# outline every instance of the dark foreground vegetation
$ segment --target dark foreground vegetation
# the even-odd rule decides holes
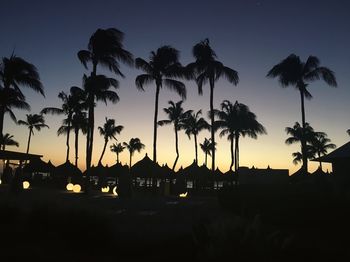
[[[99,193],[91,194],[76,194],[35,188],[15,196],[9,194],[2,185],[0,206],[1,244],[0,250],[3,261],[17,260],[44,261],[129,261],[141,259],[147,261],[180,261],[184,260],[199,261],[217,261],[221,260],[234,261],[347,261],[350,257],[347,246],[350,233],[350,219],[349,200],[325,191],[311,191],[306,188],[299,188],[287,186],[279,189],[246,187],[221,191],[217,197],[194,196],[184,199],[173,197],[156,197],[142,193],[135,193],[132,198],[122,199]]]

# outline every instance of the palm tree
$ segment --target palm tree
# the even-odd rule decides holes
[[[119,85],[117,79],[109,78],[103,75],[92,76],[88,77],[84,74],[83,81],[84,89],[87,95],[86,103],[88,108],[88,125],[87,134],[86,155],[86,161],[87,169],[89,169],[91,164],[93,144],[94,119],[94,109],[96,105],[95,101],[103,100],[107,105],[107,101],[112,101],[110,102],[115,103],[119,101],[119,97],[116,92],[110,90],[110,87],[113,87],[117,89]]]
[[[141,142],[139,138],[131,138],[129,142],[130,143],[123,142],[123,145],[126,147],[130,154],[129,162],[129,166],[131,169],[132,161],[132,157],[135,151],[141,152],[141,150],[145,148],[145,145],[142,143]]]
[[[218,116],[219,120],[215,122],[215,128],[221,128],[220,137],[227,135],[227,137],[231,144],[231,165],[230,167],[231,171],[234,163],[235,165],[235,171],[238,171],[239,165],[239,139],[241,136],[245,137],[246,135],[252,138],[257,139],[257,134],[266,134],[266,130],[257,120],[255,114],[251,112],[248,106],[237,101],[233,105],[229,100],[224,100],[221,104],[221,111],[215,110],[214,113]],[[233,148],[233,141],[235,141],[235,148]]]
[[[102,159],[104,155],[109,139],[110,139],[114,138],[116,141],[116,134],[120,134],[124,127],[121,125],[116,126],[115,124],[115,120],[113,119],[107,119],[107,116],[105,119],[106,121],[103,127],[98,127],[98,129],[100,133],[100,135],[104,137],[104,141],[105,141],[102,153],[98,163],[99,163],[100,166],[102,163]]]
[[[335,149],[336,147],[336,145],[330,142],[332,141],[328,138],[326,133],[322,132],[316,132],[315,131],[314,136],[311,141],[311,146],[314,152],[318,157],[319,158],[323,155],[327,154],[327,151],[330,149]],[[322,171],[322,163],[320,160],[319,163],[321,169]]]
[[[107,68],[111,71],[122,77],[125,77],[120,70],[120,61],[129,65],[133,65],[133,57],[131,53],[124,49],[123,45],[124,33],[114,28],[109,28],[107,29],[98,29],[90,38],[88,46],[88,50],[82,50],[78,52],[78,57],[79,59],[86,69],[89,62],[92,64],[92,69],[89,82],[90,82],[90,86],[87,91],[88,111],[88,123],[89,123],[87,135],[86,165],[88,170],[90,168],[92,156],[93,144],[94,118],[94,113],[95,99],[99,100],[117,102],[116,95],[113,91],[108,90],[110,86],[117,87],[117,81],[111,78],[107,78],[101,75],[97,75],[97,66],[100,65]],[[109,80],[108,87],[104,86],[100,91],[100,85],[98,84],[102,81],[102,77]],[[104,96],[100,96],[96,93],[100,93],[103,89]],[[84,83],[89,77],[84,76]]]
[[[309,56],[306,62],[302,62],[299,57],[294,54],[292,54],[275,66],[268,72],[267,77],[278,77],[280,83],[282,87],[293,86],[300,91],[301,103],[302,126],[305,130],[306,126],[304,100],[305,98],[310,99],[313,97],[307,89],[308,83],[317,80],[322,79],[329,85],[336,88],[337,84],[336,79],[334,74],[331,70],[326,67],[320,66],[320,62],[318,58],[314,56]],[[307,163],[306,142],[305,140],[301,140],[302,147],[303,163],[302,169],[307,173]]]
[[[22,58],[12,54],[10,58],[3,57],[0,66],[0,94],[1,92],[0,101],[0,135],[2,135],[4,122],[4,113],[9,112],[12,118],[15,119],[14,115],[10,109],[13,108],[25,109],[29,109],[29,105],[25,101],[25,97],[19,88],[22,86],[28,87],[41,94],[44,96],[44,90],[42,84],[40,80],[39,74],[35,66],[26,61]]]
[[[187,112],[186,115],[183,121],[183,127],[189,139],[190,139],[192,134],[194,136],[195,154],[195,160],[198,165],[198,154],[197,137],[200,131],[201,131],[205,129],[210,129],[209,125],[203,117],[200,117],[202,113],[202,111],[200,110],[196,112],[198,113],[193,113],[191,110],[188,114]]]
[[[184,112],[184,110],[182,107],[183,100],[176,103],[172,102],[174,101],[169,101],[168,104],[171,105],[167,108],[163,109],[166,114],[167,114],[168,118],[167,120],[162,120],[157,123],[161,126],[171,124],[173,123],[174,127],[175,135],[175,140],[176,158],[173,165],[172,170],[174,170],[179,157],[178,140],[178,131],[182,129],[183,127],[183,122],[185,115],[189,113],[192,111],[188,111]]]
[[[45,127],[49,128],[49,126],[45,124],[45,120],[42,114],[26,114],[26,121],[22,120],[19,120],[18,123],[20,125],[25,125],[27,126],[29,130],[29,134],[27,148],[26,152],[28,155],[29,151],[30,143],[31,139],[31,135],[34,135],[34,130],[32,129],[36,129],[38,131]]]
[[[196,60],[195,62],[190,64],[187,66],[188,70],[194,72],[196,82],[198,86],[198,92],[201,96],[203,92],[202,88],[204,84],[209,83],[210,89],[210,107],[211,135],[211,139],[214,144],[215,142],[214,117],[214,103],[213,105],[215,82],[224,76],[227,80],[234,85],[238,85],[239,79],[237,71],[223,65],[224,64],[219,61],[215,59],[217,58],[216,54],[209,44],[209,39],[205,39],[194,46],[192,51],[193,55]],[[215,171],[215,151],[213,147],[212,152],[212,171]]]
[[[152,51],[150,55],[150,61],[148,62],[141,58],[136,58],[135,63],[137,68],[143,70],[145,74],[138,75],[135,80],[136,87],[140,90],[144,92],[144,86],[154,82],[156,87],[155,100],[154,122],[153,143],[153,161],[156,162],[157,160],[156,146],[157,144],[157,133],[158,113],[158,109],[159,93],[163,86],[169,88],[167,89],[177,92],[184,100],[186,97],[186,90],[185,85],[181,82],[174,79],[175,78],[184,77],[184,71],[179,61],[179,53],[176,49],[169,46],[163,46],[158,48],[156,52]]]
[[[200,146],[202,150],[205,154],[205,166],[207,166],[207,157],[208,155],[211,156],[211,153],[213,145],[211,141],[211,139],[209,139],[205,138],[204,142],[201,144],[200,142]],[[214,147],[215,149],[215,146]]]
[[[85,134],[87,133],[88,125],[88,120],[86,116],[86,113],[81,111],[76,111],[78,112],[75,112],[72,118],[72,124],[71,128],[74,130],[75,136],[75,165],[77,168],[78,164],[78,152],[79,134],[80,129],[84,135]]]
[[[299,123],[297,122],[296,121],[293,127],[286,127],[285,130],[288,135],[290,135],[291,136],[286,139],[285,144],[289,145],[297,143],[301,143],[301,141],[306,141],[306,150],[305,150],[307,158],[311,158],[315,155],[314,154],[311,149],[312,149],[308,144],[310,143],[314,136],[315,132],[313,128],[307,123],[305,124],[305,128],[303,129]],[[302,160],[303,160],[303,154],[300,152],[296,152],[292,154],[293,158],[294,158],[293,163],[296,164]]]
[[[119,163],[119,154],[122,153],[125,148],[122,144],[123,143],[115,143],[110,146],[111,152],[112,152],[116,153],[117,157],[117,163]]]
[[[58,98],[62,100],[61,108],[51,107],[47,107],[41,110],[41,114],[47,114],[49,113],[55,115],[55,114],[59,115],[64,114],[68,116],[64,121],[65,125],[58,130],[58,134],[67,134],[66,144],[67,148],[66,155],[66,163],[69,159],[69,155],[70,147],[69,145],[70,133],[72,123],[72,119],[74,112],[81,111],[84,106],[83,103],[85,99],[85,94],[84,90],[73,85],[70,89],[70,94],[68,95],[63,91],[58,94]]]
[[[0,150],[5,150],[6,146],[14,146],[19,147],[19,143],[13,139],[14,136],[7,133],[4,136],[0,135]]]

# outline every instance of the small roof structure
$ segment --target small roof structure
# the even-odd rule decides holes
[[[40,172],[49,173],[53,170],[51,165],[45,162],[39,158],[33,158],[35,159],[31,159],[29,163],[24,166],[23,171],[26,172],[30,173],[35,172]]]
[[[318,161],[332,163],[336,160],[339,160],[344,159],[342,160],[350,159],[350,141],[342,146],[336,149],[330,153],[322,157],[311,160],[312,161]]]
[[[68,161],[58,166],[54,169],[54,172],[55,176],[60,177],[78,176],[81,176],[82,174],[81,170]]]
[[[129,172],[129,167],[127,165],[123,165],[119,162],[108,168],[108,176],[111,177],[117,177],[121,175],[126,174]]]
[[[30,154],[20,152],[4,150],[0,150],[0,159],[7,160],[23,160],[39,159],[43,156],[42,155]]]
[[[195,159],[192,164],[186,167],[181,171],[181,175],[182,175],[188,178],[195,178],[200,172],[200,168],[195,161]]]
[[[151,160],[146,153],[145,157],[136,163],[131,167],[131,172],[133,176],[140,177],[160,177],[162,172],[161,167],[156,163]]]

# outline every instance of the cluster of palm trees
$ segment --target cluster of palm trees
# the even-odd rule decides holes
[[[239,143],[240,137],[248,136],[256,139],[257,135],[266,133],[265,129],[257,120],[255,114],[250,111],[248,106],[237,102],[223,101],[220,110],[214,108],[214,91],[216,82],[220,79],[224,78],[233,85],[237,85],[239,81],[238,72],[220,62],[208,39],[199,42],[191,49],[195,61],[185,66],[179,62],[179,51],[168,45],[162,46],[155,51],[150,52],[149,60],[141,58],[134,59],[132,54],[123,47],[124,33],[114,28],[99,29],[90,37],[87,48],[78,52],[78,58],[86,69],[91,68],[90,74],[84,74],[82,88],[72,86],[68,95],[63,91],[57,96],[63,101],[60,108],[47,107],[43,109],[39,115],[27,115],[27,120],[17,122],[28,126],[29,134],[27,152],[29,152],[30,139],[34,129],[40,130],[45,125],[43,114],[62,114],[66,116],[57,134],[65,134],[67,147],[66,160],[68,162],[70,150],[69,143],[71,130],[75,132],[75,165],[78,160],[78,137],[81,130],[86,136],[86,168],[90,169],[93,151],[95,122],[94,111],[98,101],[115,103],[119,101],[119,97],[115,90],[119,88],[118,80],[99,73],[97,69],[106,68],[118,77],[125,77],[120,70],[120,62],[144,71],[134,79],[136,86],[139,90],[144,91],[144,87],[153,83],[155,87],[155,97],[153,131],[153,161],[157,163],[157,127],[168,124],[174,125],[176,157],[173,166],[174,170],[179,159],[178,132],[183,129],[189,137],[193,136],[195,147],[195,161],[198,162],[197,136],[200,131],[206,129],[210,131],[210,139],[205,139],[200,146],[205,154],[205,161],[207,165],[207,155],[211,156],[212,163],[211,168],[215,171],[215,153],[216,147],[215,132],[220,130],[220,136],[226,136],[230,142],[231,160],[230,170],[239,168]],[[282,87],[293,86],[300,92],[301,101],[302,123],[299,127],[301,148],[300,157],[303,164],[303,169],[307,171],[308,148],[310,143],[307,139],[307,124],[305,118],[304,100],[312,97],[307,88],[311,81],[322,79],[330,86],[337,86],[334,74],[330,69],[321,66],[318,57],[310,56],[305,63],[297,56],[292,54],[276,65],[268,72],[267,77],[277,77]],[[3,58],[0,68],[0,130],[2,149],[5,145],[3,133],[4,116],[7,112],[13,120],[17,121],[12,109],[31,109],[19,87],[28,87],[44,96],[44,91],[37,70],[35,66],[12,54],[10,58]],[[198,87],[199,96],[203,93],[203,88],[207,83],[210,90],[209,113],[209,123],[201,116],[202,111],[193,112],[192,110],[184,111],[182,104],[186,97],[186,87],[183,80],[195,80]],[[158,114],[159,94],[163,87],[175,92],[183,99],[176,103],[169,100],[169,107],[164,110],[169,119],[158,121]],[[99,163],[101,163],[109,140],[122,131],[123,127],[115,124],[115,120],[106,118],[106,122],[103,127],[98,128],[105,141]],[[138,138],[132,138],[129,143],[114,143],[111,147],[111,151],[116,153],[119,163],[119,155],[125,147],[130,151],[130,165],[132,154],[136,151],[140,151],[144,146]]]
[[[306,145],[306,151],[305,149],[307,159],[313,159],[316,157],[320,158],[321,156],[326,154],[328,150],[336,148],[336,145],[332,143],[330,139],[328,138],[326,133],[314,131],[314,129],[306,121],[304,129],[297,121],[293,127],[286,127],[285,132],[291,136],[287,138],[285,142],[288,146],[295,143],[300,143],[304,138]],[[303,153],[299,152],[292,153],[293,158],[293,163],[296,164],[303,161]],[[319,166],[322,171],[322,164],[320,160]]]

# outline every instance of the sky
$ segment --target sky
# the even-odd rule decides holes
[[[276,79],[266,78],[266,74],[274,65],[293,53],[305,61],[309,55],[317,56],[323,65],[334,71],[338,82],[338,88],[331,88],[321,81],[312,82],[308,87],[314,99],[306,101],[306,119],[316,131],[326,132],[330,138],[338,147],[349,141],[350,137],[345,133],[350,127],[349,113],[350,109],[350,36],[348,31],[350,3],[346,1],[313,1],[254,1],[250,0],[182,1],[155,0],[151,1],[122,0],[118,1],[36,1],[0,0],[1,11],[0,22],[0,57],[9,57],[12,52],[37,66],[45,91],[45,98],[31,90],[22,88],[31,107],[31,112],[14,110],[18,119],[25,119],[25,113],[39,113],[42,108],[50,106],[60,107],[61,103],[57,96],[60,91],[68,92],[71,86],[81,86],[83,74],[90,73],[78,62],[77,51],[86,49],[90,36],[99,28],[117,28],[125,33],[124,47],[136,57],[148,59],[149,53],[163,45],[170,45],[180,51],[180,62],[185,65],[193,61],[192,47],[201,40],[208,38],[220,61],[225,65],[238,71],[240,82],[235,87],[223,79],[216,83],[214,97],[214,107],[218,108],[223,100],[238,101],[247,105],[267,131],[267,135],[259,136],[257,140],[243,137],[240,142],[240,165],[249,167],[289,169],[290,175],[301,166],[292,164],[292,153],[300,150],[298,145],[287,146],[285,128],[301,120],[299,92],[293,87],[281,88]],[[155,87],[150,84],[143,93],[136,89],[135,79],[142,71],[122,65],[121,70],[125,75],[124,79],[118,78],[120,85],[118,92],[121,100],[116,104],[98,103],[95,112],[95,139],[92,163],[97,163],[103,148],[103,138],[97,133],[97,126],[102,126],[106,117],[115,119],[117,124],[125,127],[117,138],[119,142],[128,141],[133,137],[139,137],[146,147],[141,153],[135,153],[133,163],[144,157],[145,153],[152,155],[153,124]],[[46,121],[50,128],[44,129],[32,137],[30,152],[43,155],[43,160],[50,160],[57,166],[65,161],[65,137],[56,134],[64,116],[46,115]],[[158,128],[158,163],[171,165],[175,159],[175,136],[172,126]],[[185,81],[187,89],[187,99],[183,105],[185,109],[202,110],[205,118],[209,109],[209,88],[205,85],[203,96],[199,96],[195,82]],[[5,115],[4,133],[11,133],[20,144],[19,148],[7,148],[23,152],[27,149],[28,130],[24,127],[16,125]],[[176,168],[192,164],[194,157],[194,142],[181,131],[179,138],[180,157]],[[229,141],[217,135],[217,165],[223,171],[228,171],[230,163]],[[167,118],[162,109],[167,106],[169,100],[180,101],[180,96],[163,88],[160,93],[159,120]],[[85,137],[81,136],[79,163],[80,169],[85,169]],[[103,162],[111,167],[116,161],[116,155],[107,150]],[[207,130],[199,134],[199,143],[211,136]],[[120,156],[122,163],[128,163],[128,152],[124,151]],[[108,71],[98,68],[98,73],[117,77]],[[204,154],[199,150],[199,165],[204,162]],[[310,163],[310,171],[317,169],[317,163]],[[74,150],[71,149],[70,161],[74,163]],[[325,165],[325,170],[331,170],[330,165]],[[75,147],[72,139],[71,148]]]

